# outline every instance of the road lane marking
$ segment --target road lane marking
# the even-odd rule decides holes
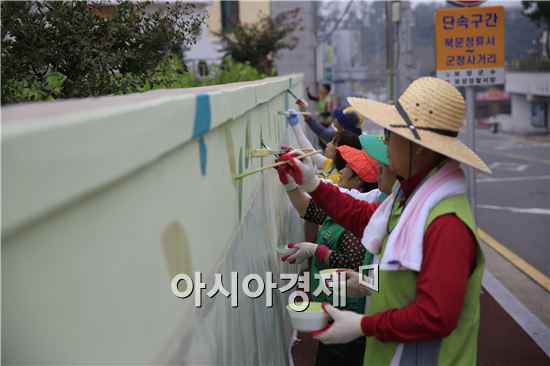
[[[482,240],[489,246],[496,251],[511,263],[527,275],[548,292],[550,292],[550,278],[545,275],[526,262],[520,257],[506,247],[480,228],[478,228],[478,234],[481,240]]]
[[[550,160],[534,158],[529,156],[521,155],[513,153],[495,151],[490,149],[485,149],[481,148],[483,149],[477,149],[477,152],[480,152],[487,153],[499,156],[507,157],[519,160],[523,160],[550,165]]]
[[[501,145],[490,147],[494,150],[500,151],[509,150],[525,149],[540,148],[548,148],[549,144],[545,142],[532,142],[530,143],[521,141],[521,140],[505,143]]]
[[[513,144],[528,145],[532,145],[538,147],[546,147],[550,145],[550,141],[540,140],[533,140],[521,139],[517,139],[511,142],[515,143]]]
[[[492,170],[500,170],[513,171],[520,172],[525,170],[528,166],[527,164],[521,164],[505,162],[495,162],[488,166]]]
[[[479,208],[497,210],[502,210],[509,211],[513,213],[527,214],[531,214],[550,215],[550,209],[538,208],[527,208],[505,207],[501,206],[487,205],[477,204],[476,206]]]
[[[487,175],[483,175],[483,178],[479,179],[476,180],[476,183],[482,183],[503,182],[509,182],[527,180],[546,180],[550,179],[550,175],[540,176],[533,176],[515,177],[493,178],[488,177]]]

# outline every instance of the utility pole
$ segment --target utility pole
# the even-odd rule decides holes
[[[387,91],[387,103],[393,103],[394,93],[393,82],[394,70],[393,51],[394,47],[393,36],[392,8],[392,2],[388,1],[385,3],[386,7],[386,69]]]
[[[473,151],[475,151],[475,93],[474,86],[465,86],[466,101],[466,116],[467,138],[468,147]],[[474,168],[469,165],[467,170],[468,188],[468,192],[472,209],[474,215],[474,219],[477,219],[476,183],[476,172]]]
[[[402,62],[402,49],[400,29],[401,15],[401,4],[399,0],[391,1],[391,11],[392,31],[395,35],[394,41],[395,45],[392,44],[394,56],[392,62],[395,64],[392,70],[393,82],[393,101],[396,102],[399,96],[400,90],[400,76],[401,70],[400,66]]]

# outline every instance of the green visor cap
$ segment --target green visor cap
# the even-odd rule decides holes
[[[389,165],[387,145],[384,142],[384,136],[381,134],[374,134],[368,135],[362,134],[359,138],[361,145],[365,152],[377,161],[386,165]]]

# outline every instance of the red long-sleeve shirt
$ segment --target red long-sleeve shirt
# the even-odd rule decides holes
[[[391,309],[368,316],[362,317],[361,326],[365,335],[375,337],[381,341],[410,342],[444,337],[450,334],[457,326],[462,310],[467,287],[467,282],[476,262],[477,245],[474,235],[464,223],[453,214],[447,214],[437,218],[428,226],[424,235],[423,258],[421,269],[417,277],[416,296],[413,302],[401,309]],[[310,193],[315,202],[332,218],[355,235],[360,237],[371,216],[380,203],[369,204],[342,193],[335,186],[321,182],[317,189]],[[427,169],[400,183],[405,197],[409,196],[431,169]]]

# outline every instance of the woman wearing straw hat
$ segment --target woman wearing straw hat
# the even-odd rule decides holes
[[[361,264],[370,264],[372,260],[372,254],[366,251],[362,244],[360,239],[336,223],[321,210],[296,184],[287,174],[288,165],[284,165],[277,168],[281,182],[285,185],[285,189],[293,205],[304,220],[321,225],[315,243],[305,242],[287,245],[298,249],[293,253],[285,256],[281,259],[290,263],[300,263],[312,257],[310,277],[310,289],[314,292],[319,286],[319,279],[314,276],[322,270],[333,268],[344,268],[357,271]],[[336,148],[347,165],[340,171],[341,178],[338,184],[341,188],[350,190],[355,189],[361,192],[367,192],[377,189],[377,161],[368,155],[363,150],[344,145]],[[365,346],[365,338],[359,338],[343,344],[333,345],[319,344],[317,351],[315,365],[333,365],[339,363],[343,363],[347,365],[362,365]],[[348,297],[344,309],[358,313],[363,315],[366,301],[364,297]],[[332,301],[332,297],[322,293],[312,297],[315,302]]]
[[[365,365],[413,364],[475,364],[479,318],[479,300],[484,263],[484,258],[476,233],[477,229],[466,195],[466,181],[459,163],[464,163],[484,172],[491,172],[485,163],[472,151],[460,142],[458,135],[465,111],[464,100],[459,91],[445,81],[430,77],[424,77],[414,81],[393,105],[357,98],[347,99],[361,114],[385,128],[390,167],[396,174],[400,182],[383,203],[370,204],[356,200],[316,178],[309,159],[290,159],[292,167],[289,171],[296,181],[330,217],[357,236],[362,236],[362,244],[376,256],[379,265],[378,290],[370,295],[367,315],[337,310],[327,304],[323,308],[335,321],[327,328],[313,335],[326,344],[345,342],[366,335]]]

